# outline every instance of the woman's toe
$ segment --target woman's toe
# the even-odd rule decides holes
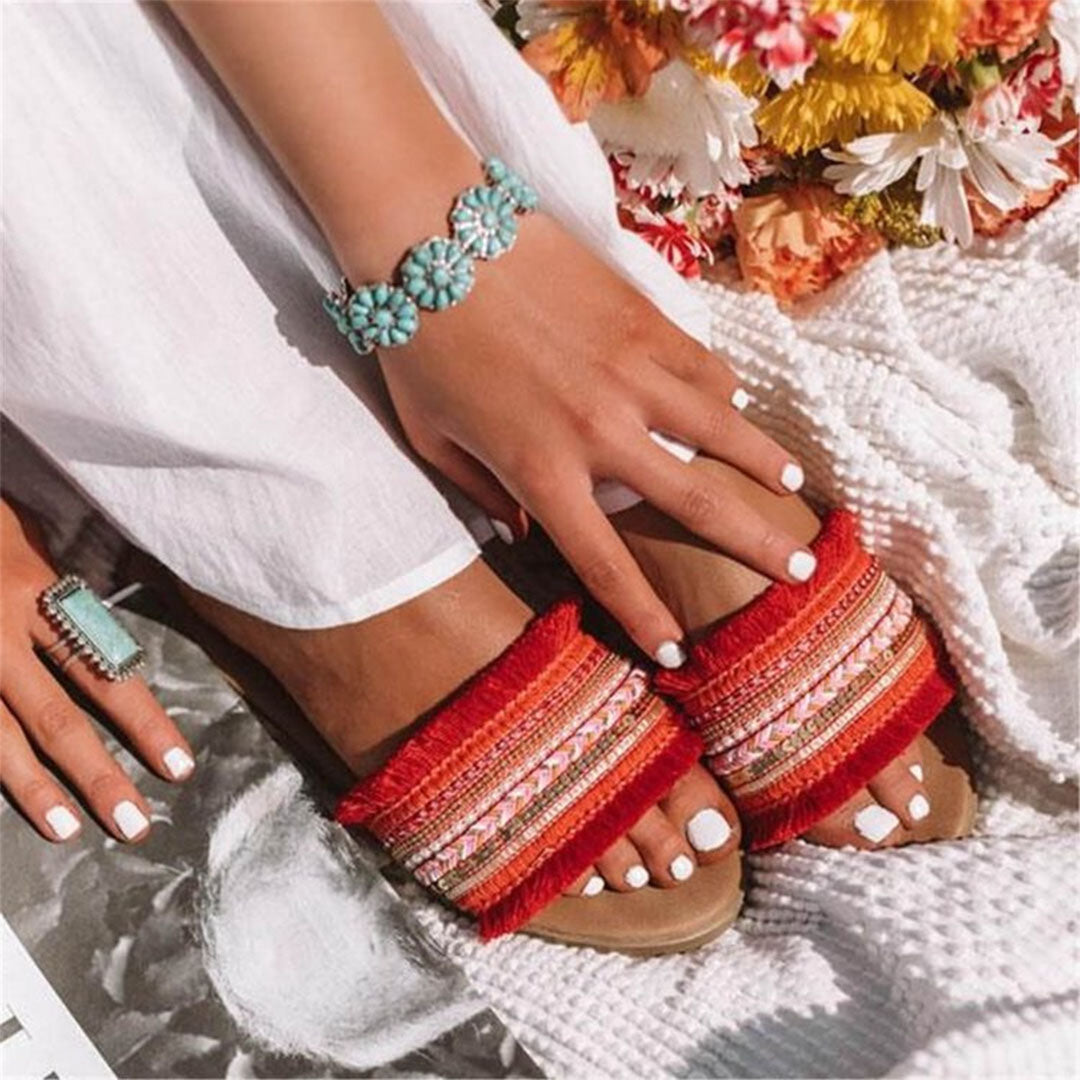
[[[603,891],[606,886],[605,880],[598,872],[595,866],[589,866],[566,891],[564,895],[573,896],[592,897]]]
[[[868,785],[868,789],[876,802],[896,815],[908,829],[912,829],[929,816],[932,809],[929,794],[923,782],[922,767],[916,747],[910,752],[895,760],[878,773]]]
[[[704,864],[715,862],[738,846],[741,834],[736,811],[710,774],[701,765],[697,765],[675,783],[667,796],[659,802],[659,808],[675,829],[684,837],[697,863]]]
[[[626,837],[621,837],[596,861],[596,869],[609,888],[624,892],[633,892],[649,883],[650,876],[643,857],[634,844]]]
[[[864,788],[835,812],[803,834],[803,838],[813,843],[831,847],[855,847],[863,849],[877,849],[895,846],[908,840],[910,836],[898,814],[877,801],[868,789]]]
[[[684,836],[658,807],[652,807],[630,830],[628,838],[640,853],[653,884],[663,887],[673,887],[691,878],[697,863]]]

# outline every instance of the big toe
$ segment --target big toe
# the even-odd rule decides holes
[[[719,860],[738,847],[741,837],[739,821],[734,807],[713,778],[701,765],[696,765],[675,783],[666,797],[660,801],[659,808],[675,832],[685,840],[698,863],[707,864]]]

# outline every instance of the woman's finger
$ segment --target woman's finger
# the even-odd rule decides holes
[[[710,456],[730,464],[778,494],[790,494],[798,491],[804,483],[804,470],[790,453],[742,416],[740,412],[727,403],[721,404],[675,378],[662,373],[660,379],[649,389],[651,409],[649,416],[650,425],[702,450]]]
[[[519,504],[488,469],[467,452],[448,440],[443,440],[425,456],[431,465],[452,482],[489,516],[499,538],[508,543],[524,539],[528,530],[528,519]]]
[[[737,376],[726,360],[705,348],[692,338],[680,333],[669,348],[655,354],[653,358],[656,363],[676,378],[701,392],[716,406],[730,405],[740,411],[749,401],[749,397],[739,385]]]
[[[683,630],[649,584],[637,563],[593,498],[589,484],[570,481],[566,486],[528,499],[529,510],[542,525],[591,595],[612,614],[641,649],[665,667],[679,667],[684,661]]]
[[[3,697],[34,744],[78,790],[104,826],[120,839],[129,841],[141,838],[149,829],[149,807],[122,769],[108,752],[88,719],[33,654],[28,651],[24,656],[5,656]]]
[[[791,534],[773,525],[741,497],[732,482],[681,462],[646,438],[641,438],[635,450],[628,454],[623,470],[616,478],[631,486],[650,503],[681,523],[690,531],[742,563],[774,579],[803,583],[812,576],[816,568],[815,556]]]
[[[64,841],[76,835],[82,829],[78,809],[37,757],[13,714],[4,703],[0,701],[0,782],[15,803],[45,838],[54,841]]]
[[[56,629],[40,614],[31,621],[30,630],[36,645],[49,651],[49,657],[62,671],[128,738],[145,764],[165,779],[176,781],[184,779],[194,771],[195,761],[189,745],[156,699],[143,679],[137,676],[121,681],[111,681],[93,669],[82,656],[73,656],[68,645],[55,650]]]

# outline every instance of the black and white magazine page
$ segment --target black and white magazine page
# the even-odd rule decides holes
[[[320,784],[287,753],[192,640],[153,616],[119,613],[147,650],[146,679],[194,748],[199,768],[186,784],[170,785],[150,775],[127,750],[110,739],[110,747],[150,801],[154,826],[144,843],[121,845],[88,821],[75,841],[53,845],[42,840],[6,799],[0,812],[3,871],[3,1012],[0,1021],[0,1071],[6,1080],[89,1077],[538,1076],[539,1070],[497,1017],[471,990],[462,971],[435,950],[362,844],[329,821],[311,793]]]

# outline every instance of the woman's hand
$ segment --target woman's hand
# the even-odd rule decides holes
[[[60,636],[40,611],[37,597],[58,579],[28,519],[16,513],[6,501],[0,504],[0,559],[3,565],[3,582],[0,591],[0,784],[45,838],[65,841],[81,828],[79,808],[42,761],[42,756],[67,778],[110,833],[125,841],[139,840],[149,831],[149,805],[106,749],[86,714],[75,704],[37,650],[50,649]],[[189,747],[141,678],[111,682],[65,648],[50,653],[67,678],[109,717],[152,769],[171,781],[185,778],[195,767]]]
[[[496,264],[479,264],[475,289],[458,308],[424,316],[414,341],[379,356],[383,372],[406,435],[419,454],[458,485],[496,519],[520,528],[520,504],[544,527],[592,594],[609,609],[641,647],[664,663],[677,663],[682,632],[593,498],[594,481],[619,480],[706,541],[775,579],[806,580],[814,559],[793,536],[771,525],[722,479],[682,463],[650,439],[649,430],[662,431],[734,466],[780,494],[799,488],[803,472],[789,454],[741,416],[731,402],[737,383],[727,366],[665,319],[646,299],[551,220],[537,214],[523,220],[517,246]]]

